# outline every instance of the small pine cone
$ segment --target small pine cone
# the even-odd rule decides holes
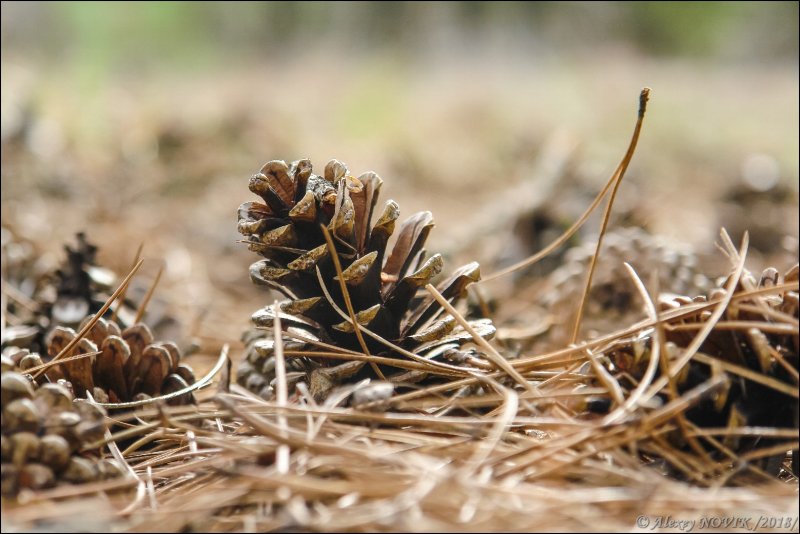
[[[101,473],[97,459],[86,455],[85,446],[103,438],[106,430],[106,414],[103,409],[86,401],[76,400],[68,388],[59,384],[49,383],[39,386],[27,376],[12,370],[4,370],[0,379],[0,389],[2,393],[2,436],[0,442],[2,469],[2,496],[13,497],[22,489],[35,490],[47,488],[62,482],[87,482],[121,474],[123,469],[111,460],[101,460],[105,468]],[[75,476],[79,470],[82,476]]]
[[[107,298],[109,289],[115,277],[113,273],[97,265],[96,258],[98,248],[87,241],[85,234],[81,232],[76,235],[77,246],[64,245],[66,259],[54,274],[55,299],[50,302],[42,301],[42,312],[50,318],[52,326],[60,325],[71,327],[77,326],[86,316],[99,310]]]
[[[389,199],[373,225],[373,214],[383,179],[369,171],[355,179],[341,161],[332,160],[326,166],[322,177],[313,174],[310,160],[300,160],[288,165],[282,161],[270,161],[250,180],[249,189],[265,202],[246,202],[239,207],[238,231],[247,237],[248,248],[266,258],[251,265],[250,274],[254,283],[275,289],[287,296],[277,310],[270,305],[252,315],[256,327],[271,328],[277,312],[285,328],[300,329],[307,337],[353,350],[362,350],[351,323],[336,312],[326,295],[326,290],[339,309],[346,310],[340,284],[321,226],[327,227],[332,238],[358,323],[387,340],[412,350],[425,351],[447,340],[454,343],[469,337],[452,319],[436,320],[443,309],[430,295],[417,293],[443,270],[443,257],[437,253],[426,260],[425,242],[434,223],[430,212],[417,213],[400,225],[395,245],[387,251],[387,244],[400,214],[398,205]],[[266,394],[274,376],[271,341],[270,337],[250,341],[248,354],[238,373],[239,382],[257,393]],[[438,289],[447,300],[455,301],[465,296],[467,286],[480,278],[478,263],[472,263],[463,267],[439,284]],[[309,351],[310,358],[295,364],[299,374],[323,363],[313,361],[313,345],[295,342],[290,348]],[[392,353],[383,344],[364,335],[368,349],[373,353]],[[475,324],[482,335],[491,336],[495,329],[487,319]]]
[[[96,264],[97,247],[89,243],[83,233],[78,233],[76,247],[65,245],[66,258],[58,269],[52,270],[36,261],[33,247],[29,243],[15,241],[4,229],[3,255],[9,257],[12,267],[7,274],[4,270],[4,282],[18,289],[20,293],[29,299],[20,318],[23,323],[3,332],[3,347],[14,346],[44,352],[46,333],[56,325],[76,327],[86,315],[97,311],[103,306],[115,277],[112,272]]]
[[[616,326],[643,316],[643,305],[640,297],[622,262],[629,263],[647,285],[653,272],[658,272],[660,291],[678,294],[700,295],[712,286],[709,279],[697,270],[697,258],[689,248],[673,245],[636,227],[611,231],[605,235],[599,258],[595,270],[584,316],[584,327]],[[543,303],[551,313],[558,317],[568,317],[575,312],[583,291],[590,262],[596,248],[596,239],[588,240],[566,252],[564,264],[549,275],[547,284],[548,290],[543,296]],[[563,333],[557,331],[556,337]]]
[[[97,247],[87,241],[83,232],[76,235],[77,246],[65,245],[66,257],[57,271],[37,263],[32,245],[24,242],[17,242],[9,231],[3,228],[3,281],[18,290],[18,299],[26,297],[24,307],[14,300],[9,310],[21,320],[21,324],[3,329],[2,347],[26,348],[32,351],[43,353],[47,350],[46,336],[56,327],[78,328],[86,316],[98,312],[110,296],[112,287],[116,281],[116,274],[96,264]],[[118,322],[124,327],[132,324],[137,314],[137,302],[144,298],[144,289],[133,284],[129,289],[126,300],[116,308]],[[166,306],[156,301],[150,304],[146,317],[148,322],[157,332],[174,331],[177,320],[165,311]],[[9,269],[5,268],[7,257],[9,261]],[[112,312],[107,310],[106,317],[111,316]]]
[[[756,382],[738,374],[727,373],[728,385],[720,392],[703,400],[687,412],[687,418],[698,427],[773,427],[798,430],[798,404],[796,399],[761,382]],[[797,387],[796,377],[798,368],[798,330],[760,329],[753,327],[745,329],[714,328],[699,348],[699,353],[746,369],[793,389]],[[740,321],[768,324],[781,324],[762,307],[765,302],[769,308],[798,320],[798,291],[783,290],[760,299],[754,297],[730,302],[719,322]],[[621,384],[633,388],[643,376],[651,355],[652,334],[648,333],[647,337],[620,341],[605,353]],[[686,316],[665,328],[667,359],[679,358],[681,350],[687,347],[712,312],[707,310]],[[758,280],[747,271],[733,293],[743,292],[749,287],[770,287],[798,280],[798,266],[794,265],[783,277],[776,268],[766,268]],[[711,378],[717,371],[708,364],[692,359],[675,378],[678,392],[683,393]],[[774,438],[726,436],[721,440],[726,447],[738,453],[773,446],[782,440]],[[691,298],[682,296],[661,300],[660,307],[665,311],[705,302],[723,295],[725,290],[718,288],[703,296]],[[763,469],[777,475],[786,455],[780,454],[755,461]],[[798,473],[797,459],[800,451],[792,452],[794,473]]]
[[[181,362],[181,352],[173,342],[155,342],[149,328],[143,323],[136,324],[123,330],[113,321],[100,318],[87,334],[65,358],[88,352],[100,352],[88,358],[77,359],[49,368],[45,373],[49,381],[63,379],[69,381],[78,397],[83,399],[88,391],[99,403],[119,403],[164,395],[186,388],[196,381],[191,366]],[[49,359],[55,357],[77,336],[76,332],[70,328],[56,327],[48,336],[47,342]],[[185,404],[195,402],[191,392],[168,400],[169,404]],[[81,324],[82,329],[93,317],[88,315]]]

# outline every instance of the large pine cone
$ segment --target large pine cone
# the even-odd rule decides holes
[[[716,360],[745,369],[783,385],[786,391],[797,388],[798,352],[799,345],[796,325],[791,329],[791,323],[781,323],[780,316],[798,318],[798,292],[785,290],[759,299],[755,297],[731,302],[719,320],[724,323],[761,324],[765,327],[714,328],[697,351],[700,357],[690,361],[676,377],[678,392],[682,394],[711,378],[717,370],[712,364]],[[701,428],[718,427],[736,428],[741,426],[798,430],[798,403],[796,398],[761,381],[755,381],[739,373],[727,372],[728,386],[721,392],[702,400],[686,412],[687,419]],[[651,355],[652,335],[643,338],[619,341],[604,351],[610,372],[616,373],[621,386],[633,389],[645,373]],[[712,312],[701,311],[665,325],[667,358],[680,358],[681,350],[688,345]],[[798,280],[798,266],[794,265],[783,277],[776,268],[767,268],[758,280],[746,271],[734,293],[740,293],[748,287],[769,287]],[[725,446],[739,454],[776,445],[786,439],[733,435],[720,438]],[[724,290],[714,289],[707,296],[677,297],[660,301],[662,310],[677,309],[722,296]],[[785,458],[785,453],[754,460],[763,469],[776,475]],[[798,450],[792,453],[793,471],[798,473]],[[685,447],[676,432],[672,438]],[[664,402],[668,400],[667,395],[663,393]],[[604,403],[595,403],[595,408]]]
[[[320,284],[320,278],[339,309],[347,310],[321,225],[327,226],[333,239],[358,323],[384,338],[410,350],[425,351],[443,343],[465,339],[469,336],[450,318],[436,321],[442,309],[430,295],[417,295],[418,291],[442,271],[443,259],[438,253],[427,259],[424,244],[433,225],[431,212],[419,212],[401,224],[394,247],[387,252],[387,244],[400,214],[398,205],[389,199],[373,225],[372,219],[382,181],[373,171],[354,178],[343,163],[333,159],[326,165],[323,177],[313,174],[310,160],[300,160],[288,165],[283,161],[270,161],[250,180],[249,189],[265,202],[246,202],[239,207],[238,231],[246,236],[249,248],[266,258],[251,265],[250,274],[254,283],[276,289],[288,297],[276,310],[270,305],[252,315],[256,327],[271,327],[276,313],[280,313],[286,328],[299,328],[312,337],[348,349],[361,350],[351,324],[335,311]],[[269,336],[253,342],[239,371],[239,382],[261,395],[269,395],[269,382],[274,375]],[[437,287],[446,299],[455,300],[465,296],[467,286],[480,278],[478,263],[471,263],[459,269]],[[391,353],[384,344],[364,336],[371,353]],[[475,323],[482,335],[491,336],[495,330],[488,320]],[[294,343],[289,348],[314,350],[309,345]],[[308,369],[294,361],[295,369]]]

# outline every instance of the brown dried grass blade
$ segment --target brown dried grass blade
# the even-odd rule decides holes
[[[361,333],[361,326],[357,320],[346,284],[337,251],[329,231],[324,225],[320,225],[330,251],[330,255],[333,261],[337,276],[349,316],[345,318],[350,320],[353,326],[355,334],[361,347],[365,354],[369,355],[370,353]],[[382,380],[386,379],[379,367],[373,362],[369,362],[372,369]],[[329,299],[332,306],[336,306],[333,300]],[[320,279],[321,286],[324,287],[323,281]]]
[[[583,313],[589,294],[596,265],[608,225],[615,198],[637,146],[650,93],[650,88],[643,88],[640,94],[638,115],[633,134],[626,153],[615,172],[612,189],[604,211],[595,251],[591,258],[588,272],[584,289],[576,315],[575,321],[570,343],[575,343],[579,334]]]
[[[486,351],[487,356],[498,368],[506,373],[524,388],[530,392],[537,392],[536,388],[527,380],[504,358],[498,353],[496,349],[483,338],[477,334],[469,323],[436,289],[433,285],[428,284],[424,287],[433,297],[450,315],[456,319],[459,323],[472,337],[474,342]]]
[[[150,301],[159,282],[164,269],[164,265],[162,263],[153,282],[147,292],[138,309],[134,322],[135,325],[140,322],[144,316],[147,307]]]
[[[51,367],[78,360],[95,356],[101,354],[101,351],[93,351],[62,358],[58,361],[52,360],[41,365],[30,368],[25,370],[25,373],[35,376]]]
[[[609,190],[617,181],[619,170],[619,166],[587,209],[572,226],[563,233],[545,248],[526,259],[490,275],[483,278],[482,282],[485,283],[516,271],[533,265],[554,251],[568,240],[581,228],[588,218],[594,211]],[[640,111],[642,107],[641,99],[646,90],[649,96],[650,89],[645,87],[640,95]]]
[[[126,286],[119,298],[119,302],[116,308],[112,311],[111,321],[116,322],[118,313],[124,304],[126,294],[127,290],[127,286]],[[143,252],[144,241],[142,241],[137,249],[131,268],[131,269],[140,261],[142,250]]]
[[[279,407],[286,407],[288,400],[288,394],[285,363],[283,351],[283,346],[280,314],[275,314],[275,325],[273,330],[274,340],[275,373],[276,377],[276,399]],[[289,461],[290,449],[285,445],[279,445],[276,451],[276,465],[278,473],[285,475],[289,469]],[[286,418],[282,413],[277,416],[278,426],[285,431],[288,427]],[[276,300],[273,306],[278,310],[278,301]]]
[[[633,410],[646,389],[651,384],[659,365],[660,357],[660,351],[663,338],[660,328],[656,328],[652,346],[652,351],[650,355],[650,360],[643,376],[639,383],[622,406],[606,416],[603,421],[606,425],[617,421],[627,413]],[[644,302],[649,318],[657,324],[660,324],[657,309],[647,290],[633,268],[629,263],[625,262],[624,265],[628,272]],[[655,293],[658,294],[657,287]]]

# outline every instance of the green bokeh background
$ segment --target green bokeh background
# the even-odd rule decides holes
[[[640,54],[709,62],[771,62],[798,59],[798,2],[374,2],[3,2],[2,42],[5,54],[28,56],[52,67],[74,68],[88,76],[138,75],[163,71],[188,71],[292,57],[302,51],[337,47],[342,53],[398,55],[409,58],[430,53],[431,48],[447,48],[456,54],[490,45],[520,52],[565,56],[589,53],[597,47],[622,46]]]

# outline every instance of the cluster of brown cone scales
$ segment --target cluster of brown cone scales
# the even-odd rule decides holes
[[[69,382],[77,397],[84,399],[89,392],[95,401],[103,403],[120,403],[140,400],[173,393],[188,387],[196,381],[191,367],[181,361],[181,352],[173,342],[156,342],[149,328],[143,323],[136,324],[123,330],[113,321],[99,318],[86,335],[66,354],[60,358],[66,362],[47,368],[39,379],[42,383],[63,380]],[[48,360],[58,356],[77,335],[73,329],[59,326],[52,330],[47,338]],[[43,360],[37,353],[30,353],[20,359],[20,367],[22,371],[41,365]],[[191,392],[167,400],[172,404],[183,404],[192,402],[193,398]],[[81,328],[94,317],[88,315],[81,324]],[[73,358],[80,354],[98,353],[89,357]]]
[[[434,222],[430,212],[417,213],[400,224],[393,248],[386,249],[399,217],[399,206],[389,199],[372,223],[382,179],[372,171],[354,178],[343,163],[334,159],[326,165],[322,176],[314,175],[310,160],[299,160],[288,165],[283,161],[270,161],[250,180],[249,189],[265,202],[246,202],[239,207],[238,231],[246,237],[248,248],[266,258],[251,265],[250,274],[254,283],[276,289],[289,298],[279,304],[279,309],[269,306],[256,312],[252,320],[257,327],[270,328],[278,312],[286,328],[301,328],[305,336],[347,349],[362,350],[351,321],[340,312],[347,309],[331,253],[322,226],[330,233],[358,324],[381,337],[409,350],[422,351],[470,337],[450,318],[437,320],[443,309],[432,297],[419,291],[443,270],[443,259],[438,253],[427,258],[424,245]],[[239,371],[239,381],[253,391],[267,395],[272,374],[271,345],[268,339],[255,340]],[[472,263],[457,270],[437,285],[445,299],[454,301],[465,296],[467,286],[480,279],[479,265]],[[392,353],[384,344],[371,337],[363,336],[370,353]],[[479,333],[487,337],[495,333],[491,322],[475,322]]]
[[[2,434],[0,441],[2,461],[0,493],[4,496],[14,496],[23,489],[37,490],[63,483],[81,483],[119,476],[124,473],[123,467],[114,460],[97,458],[95,454],[83,450],[87,445],[102,439],[107,428],[105,411],[100,407],[85,400],[76,400],[67,382],[36,384],[18,370],[22,351],[13,357],[2,356]]]
[[[721,446],[738,454],[749,453],[754,459],[752,463],[768,473],[777,474],[786,457],[785,453],[759,454],[758,449],[767,450],[786,442],[786,438],[748,435],[739,436],[734,432],[741,427],[782,429],[797,432],[799,415],[797,398],[799,345],[797,329],[798,311],[798,290],[778,288],[798,281],[798,265],[781,275],[776,268],[767,268],[758,280],[746,271],[733,293],[749,295],[732,300],[693,358],[677,375],[674,381],[678,394],[683,394],[722,373],[727,377],[724,387],[703,398],[686,412],[687,421],[701,428],[728,428],[735,431],[720,437]],[[698,307],[724,296],[724,289],[714,289],[707,296],[671,298],[660,302],[662,313],[698,308],[697,312],[681,315],[679,320],[667,322],[664,326],[665,341],[663,358],[668,362],[678,359],[713,312]],[[624,388],[634,388],[645,374],[652,352],[653,336],[649,334],[632,340],[622,340],[603,351],[608,369]],[[597,398],[589,409],[604,411],[609,408],[609,403]],[[688,444],[675,432],[670,436],[676,445],[685,448]],[[792,452],[792,470],[798,475],[798,450]],[[721,457],[721,447],[706,445],[715,455]],[[665,391],[659,395],[667,402],[669,394]]]

